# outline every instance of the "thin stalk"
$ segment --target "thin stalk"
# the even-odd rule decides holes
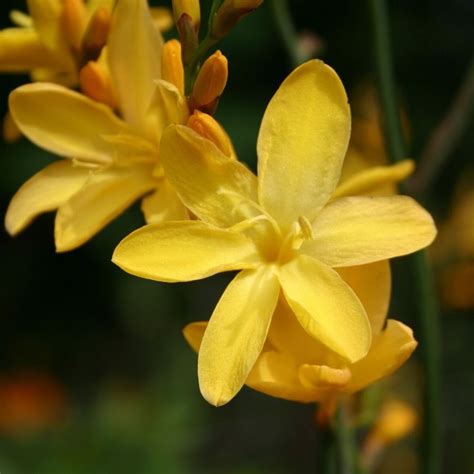
[[[413,280],[418,300],[418,308],[417,315],[420,332],[420,352],[424,369],[424,384],[423,388],[424,410],[422,441],[421,470],[422,474],[439,474],[441,464],[440,421],[440,378],[439,374],[440,366],[440,344],[439,313],[430,266],[427,261],[425,252],[419,252],[410,257],[409,261],[413,275]],[[374,41],[374,56],[378,81],[378,89],[383,115],[383,121],[385,142],[388,154],[392,162],[396,162],[406,157],[405,146],[400,121],[399,108],[396,97],[387,7],[386,0],[368,0],[371,13]]]
[[[288,58],[290,59],[292,68],[294,68],[301,64],[303,59],[299,51],[298,44],[298,38],[296,30],[291,19],[291,15],[287,1],[288,0],[270,0],[269,4],[273,14],[275,24],[287,53]]]

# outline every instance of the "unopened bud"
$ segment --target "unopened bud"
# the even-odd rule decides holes
[[[107,40],[111,22],[111,14],[108,8],[104,7],[100,7],[95,12],[90,20],[83,38],[82,46],[83,54],[83,63],[85,64],[89,61],[94,61],[98,59]]]
[[[213,55],[206,59],[197,76],[192,93],[192,107],[198,109],[208,108],[212,106],[216,103],[223,92],[227,82],[228,74],[228,63],[226,58],[220,51],[216,51]]]
[[[184,64],[187,65],[191,60],[198,46],[199,40],[198,35],[195,29],[193,24],[192,19],[188,14],[182,14],[176,24],[180,39],[182,47],[182,59]]]
[[[113,108],[116,105],[112,89],[112,85],[108,73],[96,62],[90,61],[80,70],[79,79],[81,89],[84,94],[94,100],[105,104]]]
[[[166,7],[150,7],[150,13],[155,24],[162,33],[168,31],[174,27],[174,21],[172,13],[171,15],[171,10]]]
[[[64,0],[61,20],[64,33],[69,44],[75,52],[79,52],[81,45],[83,35],[86,28],[86,24],[87,12],[83,0]]]
[[[263,3],[263,0],[225,0],[215,13],[211,23],[211,35],[215,38],[224,38],[236,24],[246,15],[250,13],[257,8]]]
[[[182,54],[180,41],[173,39],[165,43],[162,50],[162,79],[171,83],[176,86],[179,91],[184,94],[184,71],[181,54]]]
[[[200,4],[199,0],[173,0],[172,3],[174,19],[179,31],[179,24],[180,20],[183,15],[187,15],[190,19],[196,34],[199,30],[201,17],[200,14]]]
[[[230,139],[222,127],[214,118],[207,114],[196,110],[188,119],[187,126],[205,138],[211,141],[228,157],[235,157],[235,153]]]

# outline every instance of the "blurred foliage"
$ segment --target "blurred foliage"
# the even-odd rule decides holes
[[[0,431],[0,472],[7,474],[76,474],[229,473],[234,474],[312,472],[318,455],[313,418],[315,408],[265,397],[246,389],[228,406],[216,409],[203,402],[197,387],[196,358],[180,334],[185,323],[208,318],[227,280],[222,276],[191,284],[167,285],[133,278],[109,263],[113,249],[121,238],[143,223],[136,205],[85,246],[71,253],[58,255],[53,252],[53,215],[42,216],[20,236],[12,240],[4,231],[0,232],[2,270],[0,286],[1,311],[0,374],[45,373],[63,387],[69,404],[63,419],[42,430],[14,435]],[[413,155],[417,159],[429,135],[445,113],[461,81],[472,54],[473,0],[397,1],[391,2],[396,68],[401,97],[410,123]],[[218,47],[229,57],[230,78],[217,115],[233,139],[240,158],[255,167],[255,142],[264,107],[290,67],[274,27],[267,4],[244,20]],[[474,463],[474,430],[467,414],[472,413],[474,394],[474,366],[471,351],[474,318],[473,311],[443,311],[443,440],[446,472],[470,472]],[[349,92],[371,77],[371,43],[369,23],[365,3],[343,0],[336,2],[311,2],[294,0],[290,4],[298,31],[311,30],[324,47],[321,57],[338,71]],[[14,145],[0,144],[0,193],[2,216],[14,191],[53,158],[24,140]],[[474,136],[472,116],[470,125],[437,178],[427,207],[440,219],[448,215],[456,183],[471,165]],[[394,262],[394,294],[391,315],[413,326],[413,294],[399,262]],[[390,449],[381,466],[381,472],[413,472],[415,436]],[[416,404],[420,373],[415,358],[395,377],[398,395]],[[25,77],[0,75],[0,113],[5,112],[8,92],[25,81]],[[24,8],[23,1],[3,0],[0,6],[0,25],[8,26],[8,10]]]

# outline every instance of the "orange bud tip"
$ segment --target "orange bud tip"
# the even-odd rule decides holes
[[[181,43],[177,39],[172,39],[164,44],[162,52],[162,79],[171,83],[176,86],[179,91],[184,95],[184,70],[181,57],[182,53]]]
[[[88,24],[87,29],[84,35],[82,43],[83,59],[84,64],[91,60],[94,61],[98,59],[107,40],[111,22],[111,13],[107,7],[99,7],[94,13]]]
[[[87,96],[94,100],[105,104],[115,109],[116,103],[113,95],[111,81],[106,71],[96,62],[90,61],[80,70],[79,79],[82,92]]]
[[[80,50],[82,38],[86,27],[86,21],[87,15],[86,8],[82,0],[64,0],[62,14],[61,18],[63,31],[68,42],[71,47],[76,53]]]

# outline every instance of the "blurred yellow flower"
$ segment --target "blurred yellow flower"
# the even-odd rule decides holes
[[[125,238],[115,250],[113,261],[126,271],[145,278],[170,282],[196,280],[219,272],[242,269],[226,289],[213,314],[204,335],[199,353],[198,369],[201,393],[212,404],[221,406],[233,398],[245,382],[263,348],[281,289],[285,299],[306,332],[350,365],[363,358],[371,347],[371,327],[363,305],[352,289],[333,268],[367,264],[412,252],[429,244],[436,233],[431,216],[406,196],[372,197],[342,197],[330,200],[338,183],[350,133],[350,113],[344,88],[335,72],[320,61],[309,61],[298,68],[285,80],[270,102],[264,115],[258,139],[259,173],[258,179],[242,164],[223,155],[214,144],[185,127],[171,126],[163,133],[161,157],[167,175],[186,206],[202,221],[172,222],[143,227]]]
[[[439,236],[430,254],[438,273],[442,299],[447,306],[458,309],[474,308],[474,190],[472,186],[473,171],[466,174],[457,187],[450,215],[440,226]]]
[[[161,79],[162,37],[151,17],[146,0],[119,0],[115,8],[106,50],[112,90],[119,110],[120,118],[107,106],[59,85],[47,83],[28,84],[17,89],[10,95],[10,109],[20,129],[31,141],[45,149],[68,159],[52,163],[24,184],[12,199],[7,212],[5,222],[8,232],[14,235],[22,230],[40,213],[56,209],[55,234],[56,249],[60,252],[75,249],[93,236],[140,197],[151,192],[142,202],[142,209],[148,222],[170,219],[185,219],[189,215],[164,175],[159,159],[159,144],[164,129],[171,123],[185,124],[190,116],[186,99],[176,85]],[[91,87],[98,90],[104,82],[96,75],[97,82],[90,81]]]

